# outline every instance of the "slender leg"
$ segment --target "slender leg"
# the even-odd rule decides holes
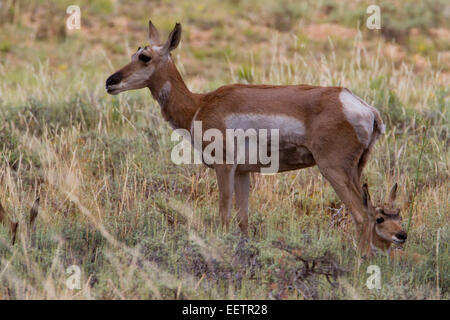
[[[328,121],[325,119],[321,119],[323,123],[317,126],[317,133],[309,144],[309,149],[313,155],[314,159],[322,174],[330,183],[339,197],[350,210],[355,222],[359,249],[370,255],[372,229],[370,228],[373,223],[371,213],[365,207],[363,203],[360,179],[365,160],[367,155],[365,146],[359,142],[355,129],[350,123],[343,122],[338,125],[326,127],[322,124]]]
[[[227,232],[229,229],[229,223],[231,215],[232,199],[234,179],[234,175],[236,167],[231,165],[217,165],[215,168],[218,183],[219,191],[219,212],[223,226]]]
[[[331,184],[333,188],[342,201],[349,207],[352,212],[353,217],[357,225],[361,225],[365,220],[365,216],[364,209],[362,205],[362,200],[360,188],[354,185],[353,180],[345,171],[338,168],[320,168],[320,170],[323,175]]]
[[[319,169],[324,176],[331,184],[336,193],[350,210],[355,222],[358,240],[358,246],[362,253],[367,255],[371,255],[371,232],[372,226],[362,202],[361,189],[358,182],[356,185],[357,180],[353,174],[357,174],[356,170],[352,175],[352,173],[339,167],[319,167]]]
[[[236,202],[237,216],[240,229],[243,234],[247,235],[248,231],[248,202],[250,183],[250,178],[248,172],[236,172],[234,180],[234,187],[236,198]]]

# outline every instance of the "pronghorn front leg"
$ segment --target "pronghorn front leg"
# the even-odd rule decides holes
[[[250,183],[250,178],[248,172],[236,172],[234,180],[234,187],[236,198],[236,202],[237,216],[240,229],[243,234],[247,235],[248,229],[248,202]]]
[[[236,167],[235,165],[229,165],[224,164],[220,165],[216,165],[215,170],[217,178],[219,190],[219,212],[223,226],[224,226],[226,231],[228,231],[231,214],[232,201],[234,178]]]

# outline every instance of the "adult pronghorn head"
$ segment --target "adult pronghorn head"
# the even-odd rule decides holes
[[[117,94],[124,91],[149,87],[153,78],[157,78],[161,80],[167,77],[168,68],[171,63],[170,52],[178,46],[181,36],[181,25],[177,23],[164,44],[160,44],[159,32],[150,20],[149,23],[149,45],[139,49],[131,56],[131,62],[110,76],[106,81],[106,89],[109,94]]]
[[[401,220],[400,209],[396,209],[394,206],[394,202],[396,198],[397,190],[397,184],[394,185],[391,190],[389,195],[388,202],[382,206],[374,207],[371,202],[370,195],[368,189],[367,184],[363,184],[363,203],[372,221],[373,228],[371,245],[381,249],[388,249],[392,243],[399,245],[401,245],[407,240],[407,235],[401,225]]]

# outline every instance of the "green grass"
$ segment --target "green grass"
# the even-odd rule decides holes
[[[62,40],[51,33],[45,40],[35,40],[24,14],[31,11],[32,5],[22,1],[13,22],[6,21],[0,30],[0,184],[0,202],[21,226],[16,244],[11,246],[6,228],[0,224],[0,299],[233,299],[449,299],[449,147],[449,90],[442,71],[444,67],[432,59],[429,67],[417,71],[409,64],[391,60],[382,52],[389,40],[380,34],[375,35],[360,27],[363,38],[322,40],[312,39],[301,30],[304,24],[324,22],[355,28],[364,10],[364,2],[355,8],[334,1],[311,1],[299,7],[288,0],[289,20],[279,20],[283,7],[268,1],[238,1],[222,2],[210,0],[202,7],[186,0],[180,8],[172,1],[163,1],[152,8],[152,14],[166,33],[178,18],[187,32],[174,56],[191,90],[199,92],[215,89],[219,84],[238,82],[286,84],[344,85],[379,109],[387,126],[387,132],[377,143],[364,173],[375,202],[381,202],[394,182],[399,182],[399,202],[405,227],[411,222],[405,251],[408,255],[421,254],[422,261],[389,259],[382,254],[366,261],[360,258],[353,245],[353,222],[346,211],[341,219],[331,217],[342,204],[327,181],[313,168],[270,176],[253,175],[250,202],[250,237],[247,243],[240,238],[236,220],[228,233],[222,229],[217,211],[218,193],[214,172],[202,166],[173,164],[170,159],[172,130],[163,120],[158,106],[146,89],[111,97],[104,90],[104,80],[130,59],[128,54],[146,41],[146,12],[140,3],[134,7],[110,1],[100,1],[82,13],[85,20],[97,21],[97,26],[81,26],[84,32],[69,34]],[[437,25],[425,15],[422,22],[410,23],[417,14],[399,3],[389,11],[389,17],[400,17],[406,31],[415,26],[448,28],[443,21]],[[417,53],[428,58],[440,48],[429,45],[427,33],[421,33],[402,44],[408,58]],[[37,193],[41,198],[36,230],[27,240],[25,222]],[[367,266],[376,264],[381,268],[382,287],[379,291],[366,288]],[[66,285],[66,268],[77,264],[81,269],[81,290],[70,290]],[[107,24],[114,16],[128,16],[129,32]],[[209,40],[192,44],[202,35],[197,32],[217,28]]]

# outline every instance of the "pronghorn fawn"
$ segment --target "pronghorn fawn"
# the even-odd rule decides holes
[[[158,29],[149,21],[149,45],[138,49],[131,57],[132,61],[106,79],[106,90],[110,95],[133,89],[149,88],[153,97],[160,104],[163,117],[176,129],[183,129],[193,134],[194,123],[200,122],[203,129],[217,129],[224,135],[226,130],[277,130],[278,172],[299,169],[317,165],[321,173],[331,184],[337,194],[350,211],[355,222],[359,248],[365,254],[370,255],[373,247],[387,249],[388,243],[404,241],[407,237],[388,209],[372,207],[366,188],[364,193],[360,183],[361,174],[373,145],[384,131],[384,125],[378,111],[346,88],[303,85],[252,85],[236,84],[223,86],[209,93],[193,93],[187,88],[171,57],[171,52],[178,46],[181,36],[181,25],[177,23],[165,43],[161,43]],[[219,189],[219,212],[223,226],[228,229],[231,215],[233,191],[236,197],[237,220],[242,233],[247,234],[248,220],[249,173],[259,171],[268,165],[258,159],[257,163],[226,163],[218,161],[207,165],[215,170]],[[202,141],[201,148],[205,149],[207,143]],[[233,138],[231,146],[237,143]],[[248,139],[244,143],[248,148]]]
[[[407,240],[407,235],[401,225],[402,218],[400,214],[400,210],[394,207],[398,185],[394,184],[389,194],[388,202],[382,207],[374,207],[371,202],[367,184],[363,184],[363,205],[365,208],[375,219],[369,220],[369,241],[373,250],[381,249],[390,253],[391,244],[401,245]]]

